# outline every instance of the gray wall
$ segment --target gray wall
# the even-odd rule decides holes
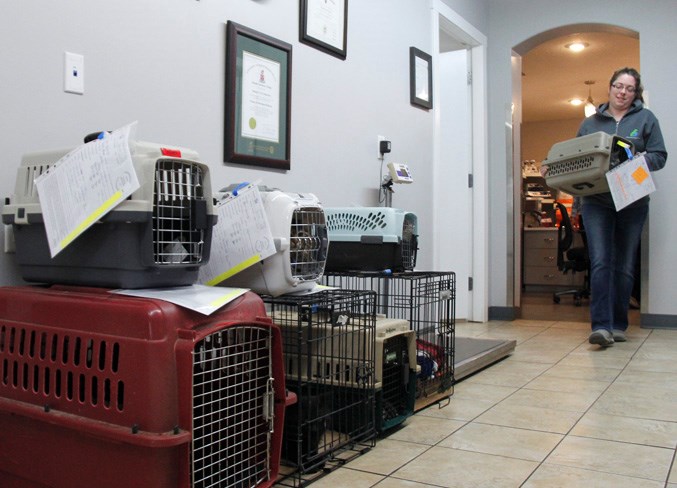
[[[512,197],[512,188],[505,187],[511,166],[506,159],[504,120],[505,106],[511,102],[511,78],[510,63],[511,49],[524,41],[551,29],[572,24],[591,23],[610,24],[639,31],[640,40],[640,59],[644,85],[649,95],[651,107],[659,119],[670,155],[666,167],[654,175],[658,190],[652,197],[648,233],[648,288],[644,290],[643,313],[657,319],[677,315],[677,303],[674,299],[677,264],[674,254],[677,231],[677,213],[673,211],[672,189],[677,185],[677,147],[673,144],[677,137],[677,99],[674,95],[674,81],[677,76],[677,65],[671,61],[672,53],[677,46],[677,32],[674,28],[674,0],[653,0],[639,5],[632,0],[570,0],[566,2],[535,0],[489,0],[488,33],[489,42],[488,69],[489,90],[490,214],[490,306],[510,306],[508,281],[509,263],[506,254],[508,241],[506,236],[510,234],[509,224],[503,217],[505,207]]]
[[[85,134],[96,130],[117,128],[131,121],[138,120],[138,139],[187,147],[196,150],[211,169],[213,186],[219,188],[233,182],[261,180],[264,184],[292,191],[315,192],[325,205],[376,205],[381,166],[377,156],[377,135],[383,135],[392,141],[392,152],[385,160],[408,163],[416,182],[397,189],[392,204],[416,212],[423,231],[418,265],[422,269],[431,269],[431,211],[432,113],[409,105],[409,46],[415,46],[431,54],[430,7],[426,0],[374,0],[349,2],[347,58],[344,62],[299,42],[299,1],[243,0],[218,1],[174,0],[153,1],[125,0],[108,1],[94,0],[25,0],[0,2],[0,119],[3,178],[0,182],[0,197],[12,194],[16,169],[23,153],[78,145]],[[291,171],[283,172],[223,163],[225,24],[229,19],[292,44],[292,88]],[[85,55],[85,95],[63,93],[63,51]],[[21,282],[11,256],[0,252],[0,285]],[[485,16],[473,0],[453,0],[452,5],[483,20]]]

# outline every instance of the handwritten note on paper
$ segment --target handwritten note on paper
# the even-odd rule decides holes
[[[209,286],[214,286],[252,265],[272,255],[276,252],[274,243],[259,190],[256,185],[250,185],[237,191],[237,195],[231,195],[217,206],[217,223],[212,230],[212,242],[209,261],[200,268],[198,281]]]
[[[644,155],[643,154],[627,161],[607,172],[606,176],[612,197],[617,211],[621,209],[656,190],[656,188],[648,168]]]
[[[135,122],[106,135],[101,139],[82,145],[67,154],[35,180],[46,230],[51,256],[55,256],[98,220],[140,187],[133,164],[130,148],[130,141],[133,137],[136,126]]]

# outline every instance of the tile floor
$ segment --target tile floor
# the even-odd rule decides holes
[[[517,347],[511,356],[458,383],[448,405],[442,408],[435,404],[417,413],[406,421],[403,426],[377,441],[373,449],[312,484],[312,488],[423,488],[427,487],[486,488],[516,487],[533,488],[573,487],[598,488],[677,488],[677,330],[630,328],[627,341],[602,350],[587,343],[589,324],[584,321],[558,321],[550,319],[523,319],[510,322],[457,323],[457,336],[516,339]]]

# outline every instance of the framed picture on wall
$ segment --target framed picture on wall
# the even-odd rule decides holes
[[[300,0],[300,41],[322,51],[342,59],[346,59],[347,47],[347,24],[348,0]]]
[[[414,47],[410,47],[410,104],[426,109],[431,109],[433,105],[432,92],[432,56]]]
[[[286,43],[236,23],[230,21],[227,23],[224,156],[225,161],[281,169],[290,169],[291,89],[291,70],[292,46]]]

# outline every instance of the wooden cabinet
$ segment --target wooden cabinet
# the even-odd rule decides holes
[[[557,228],[524,228],[523,233],[523,285],[549,285],[577,287],[583,285],[584,273],[573,273],[563,274],[557,267]],[[581,245],[580,236],[576,235],[574,245]]]

